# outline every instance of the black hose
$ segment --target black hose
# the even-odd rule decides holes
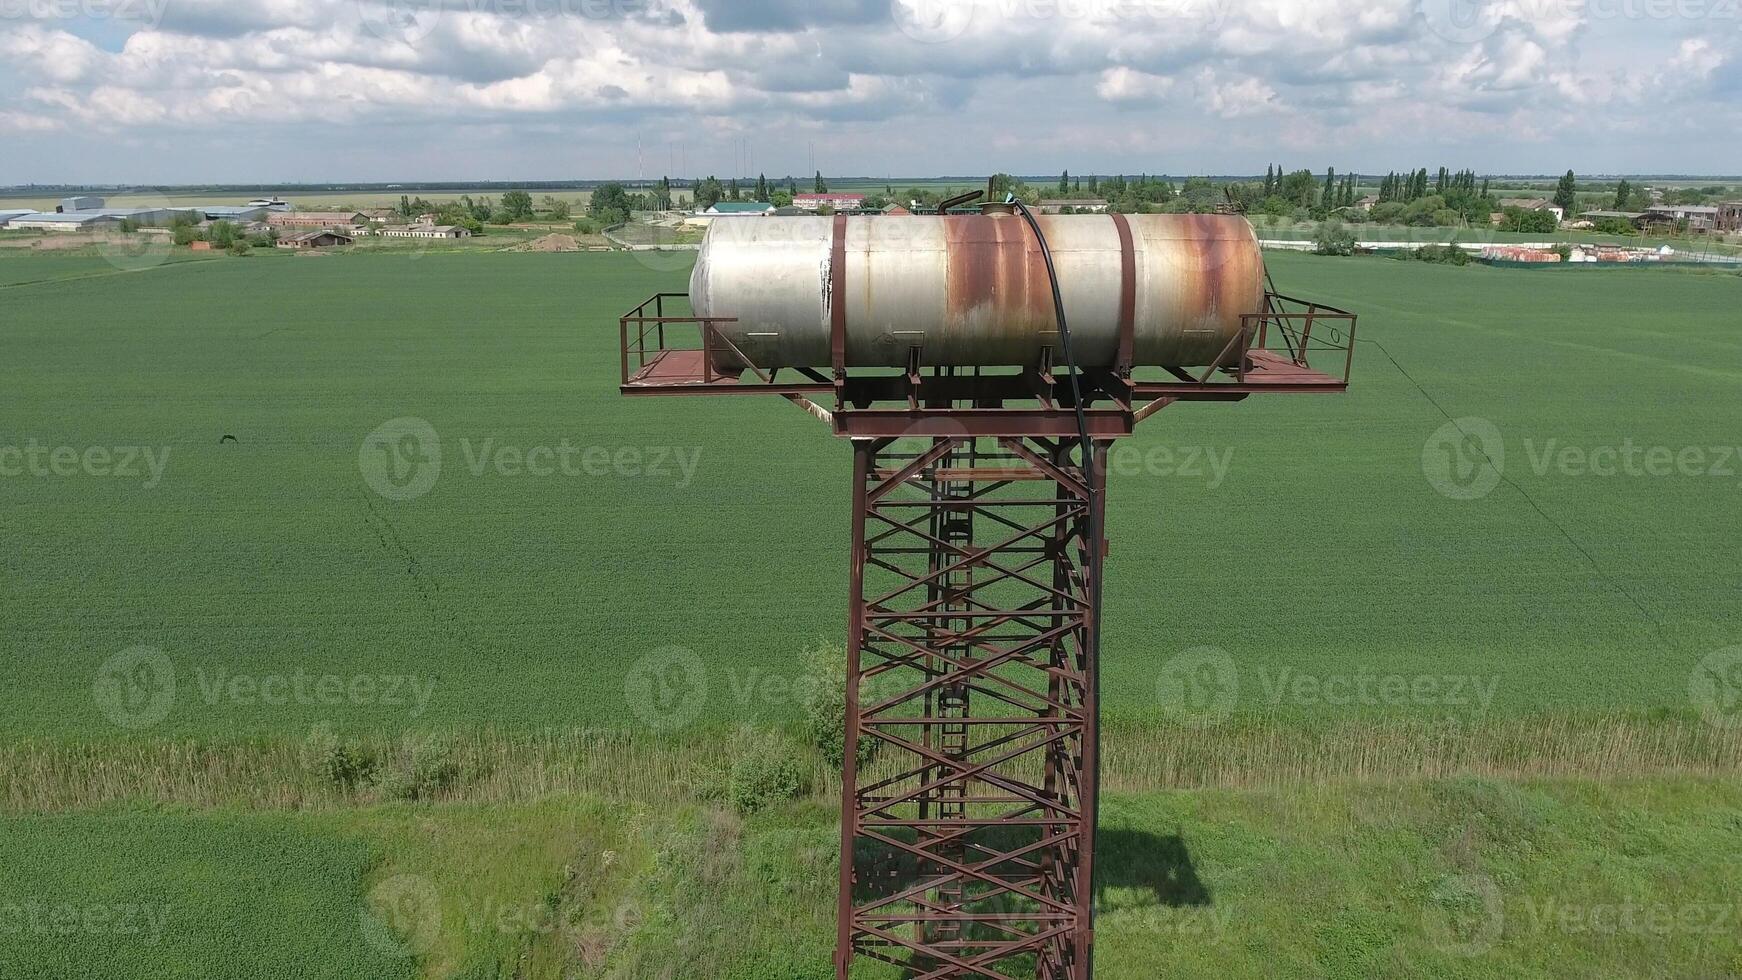
[[[1091,844],[1088,851],[1094,854],[1093,842],[1098,835],[1100,785],[1099,772],[1101,753],[1099,645],[1101,594],[1100,556],[1102,533],[1096,499],[1101,492],[1097,482],[1093,441],[1089,433],[1080,383],[1080,371],[1075,358],[1055,265],[1043,232],[1027,206],[1011,195],[1009,199],[1028,224],[1038,242],[1048,274],[1061,341],[1061,350],[1067,366],[1083,460],[1083,468],[1088,495],[1090,561],[1087,571],[1090,611],[1088,649],[1094,652],[1092,679],[1095,716],[1089,720],[1096,767],[1093,783],[1092,811],[1096,816],[1096,824],[1087,828]],[[1091,936],[1094,930],[1096,882],[1099,876],[1099,863],[1092,860],[1088,900]],[[1093,978],[1093,958],[1092,953],[1086,968],[1088,978]]]

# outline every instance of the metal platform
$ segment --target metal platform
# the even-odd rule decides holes
[[[776,395],[794,402],[830,424],[838,436],[854,438],[931,435],[1060,436],[1076,433],[1070,378],[1049,362],[1004,370],[920,368],[917,348],[908,369],[761,369],[723,336],[717,325],[736,321],[676,313],[688,306],[686,293],[659,293],[620,317],[621,392],[626,395]],[[1356,316],[1340,309],[1269,292],[1263,312],[1242,316],[1242,328],[1217,361],[1234,365],[1193,373],[1175,367],[1166,378],[1141,378],[1129,370],[1089,369],[1078,379],[1092,436],[1103,438],[1125,437],[1147,416],[1175,401],[1239,401],[1257,393],[1339,393],[1347,390],[1353,359]]]

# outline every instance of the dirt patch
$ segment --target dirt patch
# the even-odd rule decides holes
[[[571,252],[582,251],[586,249],[575,236],[557,233],[552,233],[514,247],[512,251],[547,252]]]

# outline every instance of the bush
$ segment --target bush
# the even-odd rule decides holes
[[[1468,252],[1454,244],[1450,245],[1427,245],[1417,249],[1399,249],[1399,258],[1406,261],[1412,260],[1463,266],[1468,264],[1471,260]]]
[[[601,225],[593,219],[589,218],[582,218],[574,222],[574,228],[576,232],[585,235],[591,235],[598,234],[601,229]]]
[[[838,770],[843,767],[845,752],[845,721],[847,709],[846,684],[846,658],[844,650],[837,646],[823,644],[808,650],[805,655],[805,689],[803,697],[805,739],[820,752],[828,763]],[[857,762],[863,766],[871,759],[875,746],[875,739],[861,738],[857,747]]]
[[[1461,215],[1457,211],[1446,208],[1433,211],[1431,217],[1434,225],[1441,227],[1455,227],[1461,222]]]
[[[1551,233],[1557,230],[1559,224],[1552,211],[1529,211],[1515,207],[1508,207],[1503,212],[1504,216],[1501,223],[1501,230],[1510,232]]]
[[[1315,239],[1315,252],[1320,255],[1348,256],[1353,254],[1357,240],[1354,232],[1346,227],[1339,221],[1332,220],[1323,223]]]
[[[249,255],[252,246],[248,240],[240,238],[236,238],[230,245],[228,250],[231,255],[239,257],[245,257]]]
[[[186,224],[178,224],[173,228],[172,239],[175,246],[188,246],[194,241],[203,239],[198,229]]]
[[[739,735],[729,776],[728,795],[731,802],[741,813],[753,813],[778,803],[797,798],[809,790],[809,769],[797,756],[785,740],[771,734],[746,730]]]
[[[373,751],[341,739],[329,729],[322,727],[311,733],[307,746],[309,764],[317,775],[348,791],[359,785],[373,781],[379,762]]]
[[[395,763],[383,780],[383,790],[389,797],[404,800],[428,800],[451,786],[458,778],[460,769],[451,743],[440,738],[408,739],[407,751]]]

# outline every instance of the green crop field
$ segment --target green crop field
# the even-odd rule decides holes
[[[16,515],[0,595],[14,656],[0,701],[0,729],[12,735],[124,736],[90,694],[100,666],[129,647],[160,649],[175,674],[174,702],[145,734],[297,733],[321,721],[348,728],[628,726],[623,682],[637,659],[671,645],[693,651],[714,675],[698,725],[791,713],[763,680],[793,677],[799,650],[842,629],[847,450],[818,423],[781,402],[634,400],[616,394],[616,315],[656,288],[682,288],[685,269],[655,270],[626,255],[428,255],[183,263],[134,274],[6,287],[0,384],[0,445],[135,453],[129,476],[13,466],[0,481],[0,505]],[[1362,312],[1356,387],[1346,396],[1176,407],[1113,456],[1105,657],[1111,713],[1159,718],[1158,669],[1193,647],[1223,648],[1249,677],[1238,708],[1312,713],[1346,707],[1274,693],[1290,672],[1322,676],[1447,674],[1481,679],[1468,712],[1568,707],[1684,708],[1694,664],[1742,637],[1733,544],[1742,486],[1733,457],[1742,411],[1736,277],[1633,272],[1576,277],[1276,255],[1278,285]],[[1477,501],[1448,498],[1423,475],[1423,446],[1451,417],[1488,420],[1504,436],[1504,481]],[[393,500],[370,488],[359,463],[369,434],[398,418],[425,419],[439,440],[440,474],[420,497]],[[234,680],[298,675],[404,677],[395,708],[310,696],[271,703]],[[1704,453],[1698,475],[1599,476],[1542,456],[1628,445]]]
[[[125,274],[99,257],[0,253],[0,624],[0,976],[297,976],[322,977],[828,977],[838,839],[828,767],[806,761],[796,799],[745,817],[726,807],[725,744],[741,725],[789,738],[802,712],[807,650],[845,631],[848,447],[779,399],[628,399],[617,394],[617,315],[656,290],[684,288],[688,256],[444,251],[182,261]],[[1112,456],[1103,666],[1109,794],[1101,976],[1742,977],[1737,852],[1742,640],[1742,276],[1645,269],[1588,276],[1277,253],[1270,260],[1278,288],[1362,314],[1351,393],[1170,407]],[[157,939],[97,926],[125,907],[154,911]],[[1666,929],[1614,925],[1637,910],[1689,916]]]

